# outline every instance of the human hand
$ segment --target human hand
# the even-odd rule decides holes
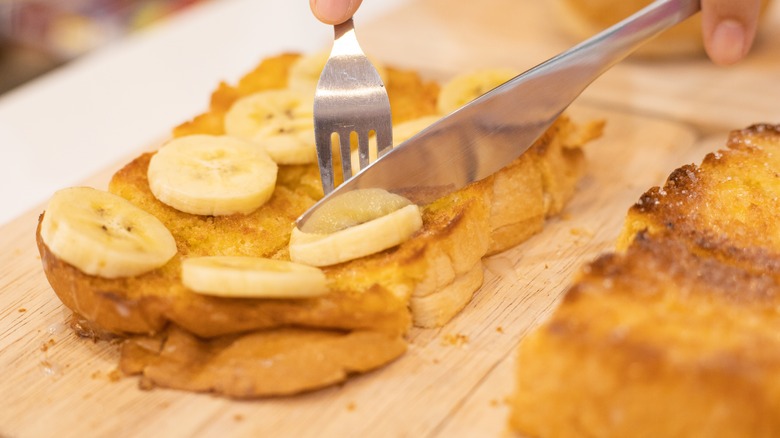
[[[761,0],[701,0],[702,14],[702,33],[706,52],[714,63],[722,65],[732,64],[740,60],[748,53],[756,34],[761,4]],[[363,0],[310,0],[310,6],[315,16],[321,21],[328,24],[337,24],[345,21],[353,15]]]
[[[743,58],[748,52],[753,42],[757,28],[761,0],[701,0],[702,13],[702,31],[705,49],[708,55],[714,63],[721,65],[733,64]]]
[[[347,20],[352,17],[360,5],[363,0],[310,0],[310,7],[316,18],[327,24],[339,24]]]

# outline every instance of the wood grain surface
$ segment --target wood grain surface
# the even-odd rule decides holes
[[[24,214],[0,230],[0,437],[77,436],[387,436],[438,437],[511,436],[506,427],[508,409],[504,401],[514,388],[515,349],[524,335],[550,313],[580,265],[612,247],[628,208],[647,188],[661,183],[680,164],[700,161],[706,153],[723,146],[728,131],[756,122],[780,122],[780,53],[780,20],[774,7],[768,34],[751,58],[740,66],[720,70],[703,59],[660,61],[631,60],[606,74],[570,109],[575,120],[605,118],[608,124],[603,138],[587,146],[588,168],[576,195],[561,217],[550,221],[542,232],[517,248],[487,259],[485,283],[465,310],[442,329],[415,329],[409,334],[410,350],[394,363],[337,387],[298,396],[243,402],[170,390],[141,391],[135,378],[116,379],[117,345],[77,338],[64,324],[69,314],[51,290],[42,271],[34,241],[35,222],[43,206]],[[364,27],[359,33],[367,50],[388,63],[416,69],[437,79],[474,68],[505,66],[526,69],[572,43],[555,26],[555,18],[543,2],[528,0],[469,2],[420,0]],[[101,189],[122,162],[84,182]]]

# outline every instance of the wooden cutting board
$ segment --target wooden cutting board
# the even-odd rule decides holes
[[[117,345],[79,339],[64,326],[69,314],[52,292],[42,272],[33,239],[40,206],[0,229],[0,437],[80,436],[505,436],[508,411],[505,400],[513,391],[516,347],[523,337],[551,311],[580,266],[612,247],[628,207],[647,189],[662,182],[672,170],[682,164],[700,161],[706,153],[724,145],[727,131],[757,121],[780,122],[780,89],[768,86],[780,76],[780,57],[775,49],[764,44],[749,62],[727,71],[712,68],[703,59],[667,63],[634,61],[608,73],[570,109],[576,121],[603,117],[608,123],[603,138],[587,146],[588,168],[577,193],[561,217],[550,221],[542,232],[518,247],[486,260],[486,282],[465,310],[442,329],[413,329],[409,335],[410,349],[399,360],[377,371],[351,379],[345,385],[299,396],[244,402],[162,389],[140,391],[134,378],[116,379]],[[402,8],[361,30],[364,45],[381,59],[441,78],[471,68],[505,65],[523,69],[565,47],[568,41],[547,25],[554,21],[547,9],[532,0],[496,0],[485,2],[454,2],[423,0]],[[123,161],[84,183],[102,188]],[[507,16],[516,16],[522,26],[513,26]]]

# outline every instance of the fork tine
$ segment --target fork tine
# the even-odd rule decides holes
[[[332,130],[327,129],[319,124],[315,126],[315,139],[318,161],[324,194],[326,195],[335,189],[335,185],[333,167],[331,138]]]
[[[377,157],[380,157],[391,150],[393,146],[392,133],[392,125],[388,122],[386,126],[377,127],[375,133],[376,133],[377,147]]]
[[[343,177],[344,182],[352,176],[351,155],[351,130],[339,130],[338,133],[340,141],[340,148],[342,165]]]
[[[359,162],[360,170],[364,169],[369,163],[369,132],[358,132],[358,148]]]

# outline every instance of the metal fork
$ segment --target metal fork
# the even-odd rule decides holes
[[[321,74],[315,93],[313,110],[315,139],[320,173],[324,192],[327,196],[335,187],[333,157],[333,143],[334,133],[338,138],[343,178],[344,182],[352,176],[351,148],[353,133],[357,136],[359,163],[361,170],[369,164],[369,139],[371,132],[375,133],[378,157],[392,147],[392,130],[390,104],[385,87],[376,69],[362,51],[355,35],[353,20],[351,19],[335,26],[335,38],[330,57]]]

